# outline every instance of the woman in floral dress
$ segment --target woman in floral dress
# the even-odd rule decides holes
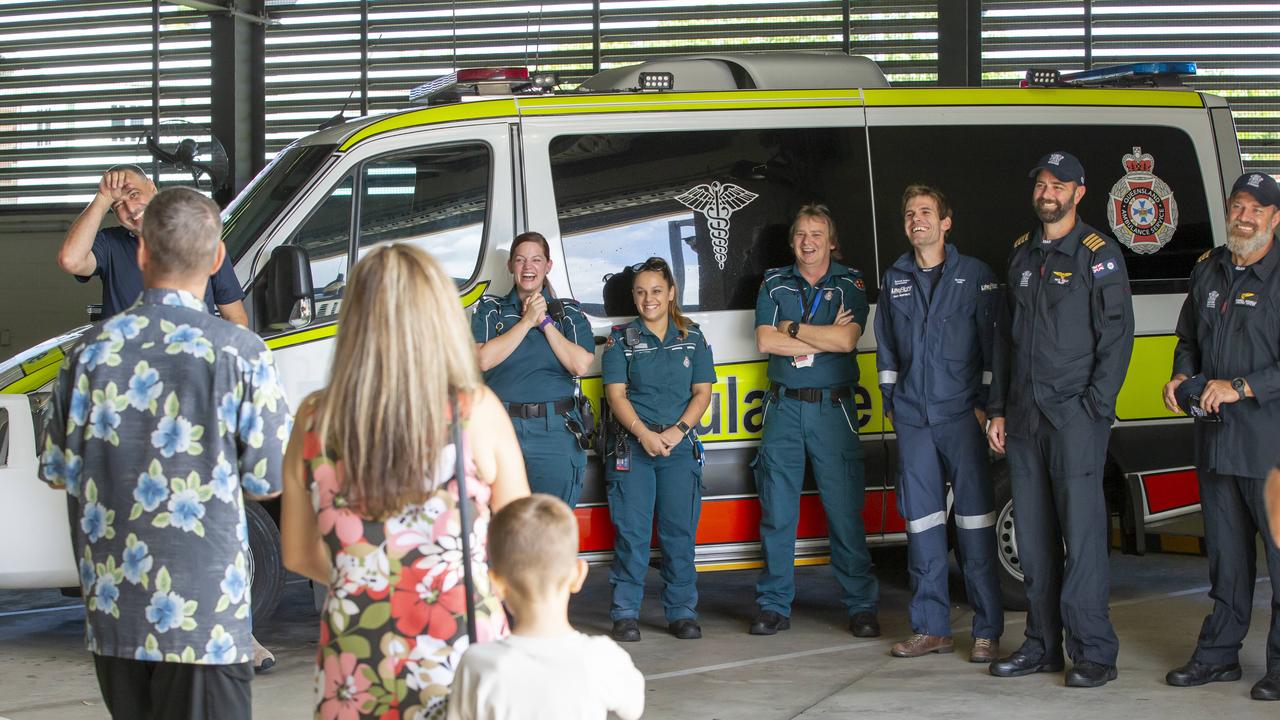
[[[325,720],[442,718],[455,665],[468,645],[458,486],[454,480],[457,452],[451,436],[452,408],[456,401],[464,428],[484,428],[478,433],[464,430],[462,446],[473,519],[470,534],[478,642],[506,635],[506,615],[489,587],[485,543],[490,512],[529,492],[522,459],[507,412],[481,381],[471,337],[452,282],[429,255],[408,245],[391,245],[373,251],[355,267],[345,291],[329,385],[306,400],[300,408],[286,456],[282,521],[282,547],[287,568],[330,586],[323,609],[316,677],[316,717]]]

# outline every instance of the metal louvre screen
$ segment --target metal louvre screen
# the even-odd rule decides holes
[[[896,2],[852,2],[850,12],[850,54],[868,56],[878,63],[893,86],[934,85],[938,80],[938,4],[952,0],[900,0]]]
[[[362,28],[360,0],[268,0],[265,5],[268,16],[279,23],[267,28],[265,39],[265,99],[266,153],[269,158],[290,142],[317,129],[319,125],[339,111],[350,97],[349,116],[358,115],[360,107]]]
[[[840,0],[802,0],[790,2],[741,0],[702,2],[601,0],[602,66],[606,68],[658,57],[704,52],[739,52],[773,50],[806,50],[839,51],[844,47],[844,3]]]
[[[877,60],[895,86],[937,83],[940,0],[552,0],[545,2],[506,0],[266,0],[267,13],[276,23],[266,28],[266,140],[268,157],[343,109],[348,117],[407,108],[409,89],[460,67],[527,65],[559,72],[568,89],[601,68],[653,57],[705,51],[848,50]],[[148,161],[136,142],[151,122],[151,7],[140,0],[4,0],[0,5],[0,208],[76,205],[89,200],[101,171],[113,163]],[[1233,105],[1245,166],[1280,174],[1280,3],[1249,0],[1228,3],[1182,0],[1157,4],[1136,0],[987,0],[982,4],[983,84],[1013,85],[1030,65],[1075,70],[1090,66],[1147,60],[1194,60],[1201,70],[1188,84],[1227,97]],[[161,7],[161,119],[209,123],[209,22],[205,14],[166,2]]]
[[[96,2],[44,1],[5,3],[0,16],[0,208],[85,204],[94,196],[102,172],[113,164],[134,163],[146,166],[150,158],[139,143],[152,122],[152,4],[135,0],[100,0]],[[160,119],[209,124],[210,51],[209,22],[205,14],[166,4],[161,6],[160,37]]]
[[[360,115],[363,83],[368,84],[367,110],[372,113],[391,112],[409,107],[409,89],[459,68],[490,66],[537,66],[579,81],[593,73],[593,26],[592,2],[557,1],[537,3],[484,0],[417,2],[403,0],[315,0],[267,0],[267,13],[280,24],[269,26],[266,35],[266,144],[268,157],[293,140],[313,131],[347,104],[347,117]],[[367,51],[367,78],[361,76],[362,59]]]
[[[1092,0],[1088,2],[1013,0],[986,0],[982,12],[982,69],[984,85],[1017,84],[1028,67],[1037,66],[1071,71],[1093,66],[1164,60],[1197,62],[1197,76],[1183,80],[1188,86],[1225,97],[1231,104],[1245,168],[1280,175],[1280,3],[1253,1],[1219,3],[1185,0],[1156,4],[1135,0]]]

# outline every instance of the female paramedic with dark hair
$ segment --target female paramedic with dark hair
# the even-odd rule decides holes
[[[662,555],[663,605],[670,632],[679,639],[696,639],[702,636],[696,617],[695,536],[701,505],[702,446],[692,430],[707,409],[716,377],[711,350],[699,328],[679,311],[675,282],[666,261],[656,257],[634,267],[632,294],[640,317],[613,328],[603,360],[603,384],[613,418],[610,435],[603,450],[610,515],[616,531],[613,565],[611,569],[613,638],[622,643],[641,639],[637,622],[649,560],[654,511]]]
[[[513,276],[513,289],[505,296],[485,295],[478,303],[472,319],[472,332],[477,344],[480,365],[485,381],[507,408],[522,451],[531,491],[555,495],[573,508],[582,489],[590,427],[586,427],[575,403],[575,377],[587,373],[594,358],[594,337],[585,316],[575,301],[555,299],[546,276],[552,266],[549,244],[542,234],[528,231],[513,238],[508,267]]]

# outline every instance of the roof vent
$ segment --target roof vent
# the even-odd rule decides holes
[[[590,92],[628,91],[645,89],[640,80],[641,73],[669,73],[674,77],[672,91],[687,91],[765,89],[769,90],[794,89],[886,88],[890,85],[878,65],[868,58],[837,53],[802,52],[771,52],[686,55],[648,61],[603,71],[582,83],[580,90]]]

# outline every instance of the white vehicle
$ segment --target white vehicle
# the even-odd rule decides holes
[[[757,450],[766,384],[764,359],[755,350],[752,309],[764,269],[791,263],[786,228],[803,202],[824,201],[835,216],[845,263],[864,271],[873,308],[882,271],[907,248],[900,221],[900,193],[909,182],[927,182],[949,194],[957,211],[951,242],[1002,272],[1013,240],[1033,226],[1027,170],[1047,150],[1066,149],[1081,159],[1090,175],[1081,215],[1094,226],[1109,227],[1128,248],[1138,335],[1111,442],[1107,484],[1131,551],[1142,552],[1146,524],[1198,510],[1188,422],[1164,411],[1159,392],[1170,371],[1175,321],[1195,259],[1224,240],[1223,192],[1242,169],[1231,114],[1223,98],[1178,87],[1107,89],[1074,78],[1069,85],[1015,89],[891,88],[871,61],[842,55],[782,54],[676,58],[606,71],[570,94],[541,91],[512,73],[469,71],[425,90],[433,104],[397,114],[360,119],[304,137],[282,151],[225,212],[225,240],[245,289],[252,325],[274,350],[289,397],[296,401],[325,382],[347,269],[374,245],[406,241],[430,250],[456,279],[462,304],[508,290],[507,244],[518,231],[538,230],[552,243],[554,289],[581,302],[599,336],[635,311],[613,274],[654,254],[669,259],[681,290],[681,304],[714,344],[719,380],[699,432],[708,450],[697,558],[703,569],[747,568],[758,561],[758,507],[749,463]],[[21,355],[0,368],[0,406],[8,411],[7,460],[0,454],[0,586],[75,585],[64,500],[36,480],[34,448],[39,411],[63,353],[84,328]],[[896,505],[895,435],[882,415],[874,365],[875,339],[869,330],[859,343],[857,403],[866,459],[866,527],[869,544],[905,544],[905,524]],[[594,561],[607,557],[613,540],[599,463],[592,461],[579,509],[583,552]],[[995,457],[1002,575],[1006,602],[1016,607],[1022,594],[1007,472]],[[797,563],[823,562],[827,551],[824,516],[811,486],[802,499]],[[254,532],[255,610],[281,576],[270,528],[259,523]],[[1151,67],[1112,74],[1137,83],[1166,84],[1173,68]],[[582,386],[597,404],[601,392],[598,364]]]

